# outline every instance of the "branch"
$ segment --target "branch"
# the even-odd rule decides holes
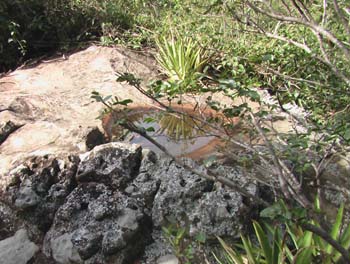
[[[305,51],[310,54],[312,53],[312,51],[307,45],[293,40],[279,35],[268,32],[260,32],[262,33],[271,38],[272,38],[286,42],[290,44],[292,44],[297,47],[304,50]]]
[[[305,20],[310,21],[310,19],[301,8],[296,2],[295,0],[292,0],[292,2],[294,6],[296,9]]]
[[[348,40],[350,37],[350,29],[349,22],[344,16],[341,12],[340,8],[339,7],[338,2],[337,0],[333,0],[334,7],[336,14],[339,18],[346,31],[348,35]]]
[[[339,78],[343,80],[346,84],[350,85],[350,77],[339,69],[326,57],[324,57],[324,53],[320,55],[313,51],[311,47],[304,43],[299,42],[294,40],[277,34],[277,32],[272,33],[263,28],[257,21],[250,19],[249,23],[246,23],[239,17],[244,15],[239,14],[233,9],[229,7],[229,9],[235,19],[241,23],[252,27],[256,29],[257,31],[251,33],[258,33],[277,40],[285,42],[303,50],[307,53],[313,58],[319,61],[331,69],[334,74]],[[344,48],[343,53],[348,53],[349,49],[346,47],[329,32],[324,29],[318,25],[314,22],[309,22],[298,18],[285,16],[281,15],[275,15],[275,13],[270,13],[260,8],[248,1],[247,3],[255,12],[260,13],[264,15],[272,17],[280,21],[290,22],[295,23],[299,23],[304,25],[308,28],[314,33],[324,37],[322,34],[326,35],[326,39],[331,42],[332,42],[328,37],[333,37],[333,43],[336,42]],[[348,56],[347,60],[350,61],[350,56]]]
[[[292,193],[296,195],[294,198],[305,208],[311,208],[311,204],[305,196],[302,191],[300,183],[296,181],[295,177],[292,173],[282,161],[278,158],[273,145],[267,138],[265,134],[252,113],[250,113],[250,116],[254,125],[263,139],[269,151],[275,166],[278,172],[278,178],[280,182],[281,187],[284,194],[287,198],[290,197],[289,188],[290,186]]]
[[[248,6],[252,8],[254,11],[275,19],[288,22],[304,25],[304,26],[317,32],[326,38],[341,50],[347,58],[349,61],[350,59],[350,54],[349,50],[335,35],[328,31],[324,28],[316,23],[307,21],[307,20],[289,16],[287,16],[275,13],[272,9],[270,11],[264,10],[251,3],[250,1],[247,1]]]
[[[129,121],[127,121],[124,123],[119,124],[124,128],[130,131],[138,134],[146,139],[161,150],[165,155],[169,157],[173,160],[179,165],[185,169],[202,178],[208,180],[221,183],[227,186],[233,190],[239,193],[243,196],[250,199],[252,202],[256,201],[260,204],[266,207],[270,206],[270,204],[260,198],[253,195],[241,188],[241,186],[238,187],[236,183],[225,177],[217,175],[212,172],[210,172],[211,175],[201,172],[189,166],[184,162],[180,159],[171,154],[164,146],[160,144],[150,136],[148,135],[146,131],[137,127],[136,125]],[[101,103],[112,113],[118,114],[121,112],[110,105],[101,97]],[[143,90],[137,83],[134,83],[134,87]],[[171,108],[166,106],[167,110],[172,110]],[[147,92],[143,91],[148,95],[146,96],[151,96]]]
[[[345,82],[350,85],[350,79],[341,72],[340,72],[336,66],[330,62],[327,56],[325,57],[327,58],[322,58],[313,52],[310,47],[305,44],[301,43],[285,37],[268,32],[260,32],[260,33],[265,35],[268,37],[282,41],[293,45],[303,50],[309,54],[314,58],[326,65],[331,69],[336,76],[340,78]]]
[[[334,247],[342,256],[346,263],[350,263],[350,255],[348,251],[335,240],[325,231],[319,227],[316,226],[308,223],[301,223],[300,226],[306,230],[310,231],[323,239],[328,243]]]
[[[291,80],[292,81],[308,83],[308,84],[321,86],[326,87],[327,87],[327,85],[322,83],[310,80],[308,80],[300,78],[296,78],[282,73],[269,67],[266,67],[266,70],[270,71],[272,73],[266,72],[260,72],[262,71],[258,72],[263,75],[271,75],[271,73],[279,76],[285,79]]]
[[[323,11],[321,25],[324,26],[326,22],[327,14],[327,0],[323,0]]]
[[[147,134],[146,131],[142,130],[134,125],[131,121],[120,125],[133,132],[138,134],[143,137],[149,141],[157,147],[166,155],[173,160],[179,165],[185,169],[198,176],[202,178],[210,181],[219,182],[227,186],[233,190],[248,198],[252,201],[256,201],[260,204],[266,207],[270,205],[270,204],[258,197],[254,196],[245,190],[229,179],[223,176],[217,175],[212,172],[210,172],[211,175],[201,172],[189,166],[184,162],[180,159],[171,154],[164,146],[160,144]],[[112,110],[115,111],[117,110]]]

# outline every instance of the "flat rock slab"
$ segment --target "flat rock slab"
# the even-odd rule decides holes
[[[25,264],[31,259],[32,259],[35,254],[39,249],[39,247],[29,240],[26,229],[21,229],[17,231],[15,235],[4,240],[0,241],[0,263],[13,264]]]
[[[42,62],[33,68],[19,69],[0,79],[0,124],[6,124],[6,122],[11,121],[22,126],[11,134],[6,136],[6,140],[0,145],[0,177],[9,171],[19,161],[31,156],[40,154],[81,152],[87,150],[83,137],[87,135],[92,128],[101,127],[101,121],[96,119],[103,108],[102,104],[94,102],[91,98],[91,91],[97,91],[104,95],[113,95],[123,99],[131,99],[137,104],[151,103],[149,99],[140,93],[134,88],[124,83],[116,83],[116,72],[131,72],[146,81],[153,77],[156,71],[153,60],[149,57],[118,48],[92,46],[86,49],[66,57]]]

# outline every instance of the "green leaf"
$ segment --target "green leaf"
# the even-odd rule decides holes
[[[110,95],[105,97],[104,96],[103,101],[108,101],[111,97],[112,99],[112,95]]]
[[[253,224],[255,231],[257,237],[260,245],[263,250],[264,255],[267,263],[273,264],[272,255],[272,249],[269,243],[269,241],[266,235],[258,222],[254,221]]]
[[[251,264],[258,263],[253,253],[253,251],[250,240],[245,238],[246,237],[241,236],[241,238],[245,252],[246,252],[248,260],[248,263]]]
[[[247,96],[254,102],[259,102],[260,100],[260,95],[255,91],[251,90],[247,92],[246,91],[246,96]]]
[[[344,134],[343,136],[345,140],[348,140],[346,141],[350,140],[350,129],[347,129]]]
[[[343,232],[339,240],[341,245],[346,249],[349,250],[350,244],[350,225],[347,225],[347,226]],[[336,262],[340,259],[341,255],[339,252],[336,252],[335,255],[334,259],[333,257],[334,262]]]
[[[171,235],[171,230],[169,228],[163,227],[162,226],[162,230],[167,236],[171,236],[172,234]]]
[[[288,233],[293,243],[293,246],[297,249],[299,249],[298,240],[296,233],[296,231],[295,233],[292,229],[294,228],[292,227],[288,224],[287,223],[286,228]]]
[[[206,237],[205,233],[201,232],[200,232],[196,235],[195,240],[198,242],[204,244],[206,241]]]
[[[301,264],[312,263],[312,251],[313,251],[311,247],[305,247],[307,248],[303,248],[299,249],[293,262],[293,263],[297,264]]]
[[[301,248],[305,248],[311,246],[313,235],[313,233],[309,231],[305,231],[301,237],[299,239],[297,243],[298,243],[298,247]]]
[[[343,203],[338,210],[336,218],[331,230],[330,235],[333,239],[337,241],[341,231],[343,215],[344,207]],[[333,250],[333,248],[329,243],[326,248],[326,252],[329,254],[331,254]]]
[[[282,243],[282,239],[279,232],[278,228],[275,227],[274,230],[273,235],[273,239],[272,256],[272,263],[276,263],[276,264],[280,263],[280,260],[281,254],[284,253],[280,250],[282,250],[280,243]]]
[[[203,161],[204,166],[208,168],[209,167],[213,165],[217,161],[217,157],[213,155],[207,158]]]
[[[224,85],[224,87],[229,88],[234,88],[238,87],[237,82],[235,80],[231,79],[221,79],[220,81],[219,79],[219,84]]]
[[[91,98],[95,100],[97,102],[103,102],[103,98],[102,100],[101,96],[91,96]]]
[[[127,104],[134,102],[130,99],[124,99],[126,100],[119,101],[118,104],[126,106],[127,105],[129,105]]]
[[[279,213],[280,215],[280,208],[276,206],[276,204],[273,205],[264,209],[260,212],[260,217],[274,219]]]
[[[315,211],[317,212],[321,212],[321,208],[320,197],[318,197],[318,194],[315,199],[314,208],[315,206]]]
[[[341,245],[347,249],[350,247],[350,224],[349,224],[344,231],[341,237],[340,241]]]
[[[148,123],[152,123],[156,121],[155,118],[149,117],[147,117],[143,119],[143,122]]]
[[[227,258],[230,263],[240,264],[244,264],[243,260],[240,253],[237,254],[234,250],[225,243],[221,238],[217,237],[221,245],[227,254]],[[218,261],[217,257],[214,255],[219,264],[223,262]],[[251,263],[253,263],[252,261]]]
[[[272,220],[277,218],[279,216],[284,215],[284,210],[279,202],[277,202],[272,205],[264,209],[260,212],[260,217],[268,218]]]
[[[179,244],[183,238],[185,234],[186,231],[185,228],[180,228],[177,233],[175,239],[175,244],[178,245],[179,245]]]
[[[234,107],[236,108],[225,108],[223,111],[224,115],[229,118],[236,117],[240,115],[242,111],[243,110],[239,107]]]
[[[270,61],[274,60],[274,55],[272,54],[265,54],[262,59],[264,61]]]

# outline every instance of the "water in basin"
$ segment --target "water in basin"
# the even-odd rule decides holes
[[[186,156],[195,159],[201,158],[215,151],[216,146],[220,145],[221,141],[216,137],[211,134],[209,126],[206,124],[201,123],[187,115],[165,112],[149,108],[151,109],[133,109],[128,115],[128,120],[132,121],[134,124],[147,130],[154,130],[146,132],[160,144],[164,146],[173,156]],[[127,142],[139,144],[144,147],[161,154],[161,150],[146,139],[136,133],[131,133],[126,138]],[[115,133],[114,134],[115,137],[120,136],[120,130],[114,129]],[[187,114],[190,110],[193,116],[192,110],[186,109]]]

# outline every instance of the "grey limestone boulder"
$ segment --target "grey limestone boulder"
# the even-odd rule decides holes
[[[0,215],[14,220],[19,219],[17,225],[12,225],[7,221],[0,221],[1,230],[5,238],[11,236],[24,225],[31,227],[30,234],[36,244],[41,244],[41,252],[35,255],[33,264],[50,263],[71,264],[78,263],[91,264],[102,263],[127,264],[142,260],[145,264],[155,263],[164,256],[172,253],[171,248],[161,231],[161,227],[173,224],[188,228],[190,237],[204,232],[209,238],[215,238],[215,235],[235,237],[245,228],[246,219],[251,209],[239,193],[217,183],[203,179],[183,168],[170,159],[162,158],[147,150],[142,150],[140,146],[114,142],[96,147],[92,150],[80,156],[61,157],[45,156],[34,158],[18,167],[9,174],[5,190],[1,197],[4,203],[0,207]],[[211,167],[211,172],[226,176],[253,195],[259,195],[256,183],[248,178],[239,167],[221,166]],[[197,165],[194,161],[183,159],[188,165],[205,173],[207,168]]]
[[[8,203],[13,205],[18,211],[18,215],[28,223],[34,226],[45,233],[50,227],[57,209],[63,204],[67,195],[73,190],[76,185],[74,178],[79,160],[76,156],[71,156],[67,158],[62,158],[51,156],[43,156],[34,158],[28,161],[12,171],[8,176],[9,180],[2,199]]]
[[[140,146],[135,144],[131,145],[123,143],[115,142],[95,147],[93,150],[85,154],[81,155],[81,160],[76,177],[78,182],[91,182],[91,181],[104,183],[118,187],[124,187],[127,182],[137,175],[141,160],[142,154],[142,150]]]
[[[21,229],[16,232],[14,236],[5,239],[0,242],[0,263],[7,264],[26,264],[34,257],[35,253],[39,250],[38,246],[29,240],[26,229]]]
[[[181,226],[188,225],[190,234],[194,235],[203,232],[210,236],[238,236],[244,225],[242,218],[246,217],[249,213],[249,207],[245,204],[241,195],[237,192],[213,182],[203,179],[180,167],[175,163],[169,160],[165,160],[159,168],[157,173],[161,181],[160,187],[155,197],[152,210],[152,214],[153,224],[159,227],[173,222],[180,223]],[[246,185],[246,189],[253,195],[257,195],[257,190],[256,183],[245,178],[239,169],[232,169],[228,167],[220,167],[217,172],[229,178],[234,181],[240,182],[240,186]],[[194,162],[188,161],[192,166],[196,166]],[[198,170],[204,169],[198,166]]]
[[[51,255],[57,260],[57,254],[60,250],[60,245],[54,242],[63,236],[68,237],[66,234],[70,234],[70,243],[68,240],[69,252],[78,252],[79,258],[85,261],[85,263],[129,263],[142,252],[146,244],[150,242],[151,224],[149,217],[143,211],[143,205],[135,199],[131,198],[116,190],[114,190],[102,183],[89,182],[80,185],[68,196],[64,205],[60,207],[56,214],[53,225],[45,237],[44,248],[45,255]],[[58,263],[75,263],[72,259],[65,259]]]
[[[72,240],[71,242],[72,236],[72,234],[65,233],[60,236],[50,241],[51,243],[50,247],[52,248],[52,256],[54,260],[58,263],[81,263],[83,262],[79,255],[77,250],[73,245]]]

